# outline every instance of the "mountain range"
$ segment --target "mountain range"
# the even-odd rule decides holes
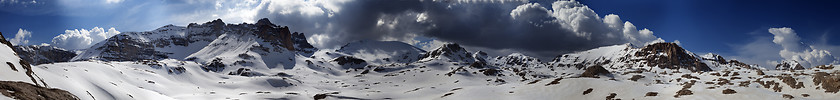
[[[403,42],[362,40],[351,42],[338,48],[316,48],[307,41],[303,33],[293,32],[286,26],[275,25],[267,19],[261,19],[255,23],[228,24],[219,19],[200,24],[192,23],[187,26],[167,25],[154,30],[142,32],[125,32],[109,38],[81,51],[71,51],[47,45],[13,46],[4,39],[0,51],[1,58],[0,71],[0,99],[81,99],[85,100],[138,99],[144,100],[189,99],[205,100],[210,99],[295,99],[457,99],[571,99],[575,100],[590,99],[759,99],[830,99],[840,97],[836,94],[840,89],[840,69],[833,65],[803,66],[794,61],[785,61],[771,69],[734,60],[728,60],[717,54],[696,54],[686,50],[676,43],[622,44],[600,47],[589,50],[560,55],[550,61],[545,61],[518,53],[503,56],[489,57],[487,53],[480,51],[470,51],[456,43],[448,43],[432,50],[424,50]]]

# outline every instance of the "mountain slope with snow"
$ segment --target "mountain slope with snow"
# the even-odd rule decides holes
[[[836,94],[840,89],[840,68],[828,65],[805,68],[786,67],[782,70],[765,69],[755,65],[746,64],[736,60],[729,60],[717,54],[695,54],[674,43],[653,43],[637,47],[627,44],[607,46],[561,55],[550,61],[545,61],[520,53],[491,57],[480,51],[470,51],[454,43],[449,43],[428,52],[403,42],[366,40],[349,43],[339,48],[315,48],[305,41],[303,34],[290,32],[288,27],[280,27],[265,19],[253,24],[224,24],[220,19],[202,24],[191,24],[186,27],[168,25],[153,31],[143,32],[128,32],[112,37],[89,48],[70,62],[40,64],[32,67],[33,72],[38,74],[43,81],[32,81],[23,73],[3,70],[18,76],[2,76],[13,80],[42,84],[65,90],[83,100],[119,99],[192,100],[221,99],[374,99],[446,99],[450,100],[481,99],[654,99],[828,99],[840,97]],[[19,59],[5,59],[9,61],[19,61]]]
[[[0,99],[12,99],[35,100],[57,99],[68,100],[78,99],[78,98],[64,90],[51,88],[45,80],[50,80],[41,76],[45,72],[40,72],[40,68],[34,68],[26,61],[20,58],[13,48],[12,44],[3,37],[1,32],[0,34],[0,62],[4,62],[5,64],[0,65],[0,94],[4,95],[0,97]]]
[[[14,46],[15,51],[21,56],[21,58],[28,62],[30,62],[35,65],[49,63],[65,62],[69,61],[78,54],[75,53],[61,48],[47,45],[31,45],[29,46]]]

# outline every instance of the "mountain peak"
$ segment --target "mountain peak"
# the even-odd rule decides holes
[[[686,68],[692,71],[711,71],[711,68],[707,65],[681,47],[675,43],[656,43],[647,45],[638,52],[636,52],[635,56],[644,57],[644,59],[648,61],[648,66],[658,66],[661,68],[675,69],[682,68]]]
[[[800,70],[805,69],[798,61],[790,60],[786,60],[788,61],[783,61],[780,63],[776,65],[775,69],[778,70]]]
[[[218,19],[208,22],[204,23],[204,25],[210,25],[215,27],[217,26],[221,27],[219,26],[223,26],[226,24],[221,20],[223,19]]]
[[[456,43],[446,43],[440,47],[428,53],[423,55],[423,59],[430,59],[435,58],[446,57],[450,59],[450,61],[460,61],[469,62],[474,61],[473,57],[472,57],[471,53],[468,52],[458,44]]]
[[[271,23],[269,19],[267,18],[263,18],[259,20],[258,20],[256,24],[256,25],[260,26],[264,25],[277,26],[275,24]]]

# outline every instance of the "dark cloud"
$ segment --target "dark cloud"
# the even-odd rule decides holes
[[[449,1],[435,1],[427,0],[421,1],[399,0],[360,0],[360,1],[320,3],[314,4],[323,13],[317,14],[305,14],[310,10],[292,10],[284,12],[273,9],[272,2],[261,4],[257,18],[268,17],[276,24],[291,26],[293,31],[306,32],[310,36],[325,36],[330,38],[312,42],[318,46],[328,48],[342,45],[345,43],[357,40],[392,40],[410,42],[416,42],[415,37],[427,37],[436,39],[440,41],[453,42],[468,46],[486,48],[481,50],[500,50],[507,52],[512,50],[522,52],[543,58],[549,58],[564,53],[591,49],[600,46],[630,43],[640,45],[657,39],[650,30],[638,30],[630,22],[623,23],[617,15],[608,15],[603,18],[586,6],[575,1],[560,1],[549,4],[530,3],[517,1],[513,2],[471,2]],[[330,4],[339,5],[338,9],[332,9],[326,6]]]

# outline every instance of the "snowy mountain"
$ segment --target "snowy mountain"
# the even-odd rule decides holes
[[[37,74],[42,72],[36,72],[37,68],[33,68],[28,62],[20,58],[13,48],[12,44],[3,37],[1,32],[0,35],[0,57],[1,55],[0,62],[5,62],[5,64],[0,65],[1,70],[0,71],[0,94],[4,95],[0,97],[0,99],[12,99],[35,100],[59,99],[68,100],[77,99],[77,97],[64,90],[51,88],[39,74]]]
[[[70,62],[48,63],[31,66],[31,71],[39,74],[29,77],[26,73],[7,69],[0,78],[11,81],[17,81],[63,89],[83,100],[104,99],[152,99],[157,100],[182,99],[243,99],[247,100],[260,99],[435,99],[463,100],[488,99],[578,99],[791,99],[830,99],[840,97],[836,94],[840,89],[840,69],[830,65],[790,69],[796,62],[791,62],[782,70],[765,69],[761,67],[727,59],[717,54],[695,54],[674,43],[652,43],[638,47],[628,44],[612,45],[561,55],[550,61],[545,61],[520,53],[491,57],[485,52],[468,50],[455,43],[449,43],[428,52],[406,43],[394,41],[376,41],[366,40],[351,42],[338,48],[315,48],[306,41],[302,33],[290,32],[289,28],[275,25],[265,18],[254,24],[226,24],[219,19],[202,24],[191,24],[186,27],[169,25],[148,32],[125,32],[98,43],[75,57]],[[28,66],[28,64],[19,64],[21,58],[3,57],[14,66]],[[2,52],[15,55],[10,49]]]
[[[335,52],[345,54],[349,56],[353,56],[375,64],[401,63],[410,63],[419,60],[426,51],[406,43],[395,41],[359,41],[353,42],[340,47],[339,49],[335,50]]]
[[[198,24],[192,23],[186,27],[170,25],[164,26],[153,31],[141,32],[127,32],[114,36],[92,46],[78,56],[73,58],[74,61],[87,60],[122,61],[155,60],[170,58],[173,59],[186,59],[193,56],[189,56],[203,50],[212,49],[220,49],[216,47],[249,45],[247,43],[258,43],[253,48],[267,52],[271,51],[276,52],[294,52],[306,56],[310,55],[319,49],[306,42],[305,36],[301,33],[291,33],[288,27],[282,27],[274,25],[267,19],[261,19],[255,24],[225,24],[222,20],[218,19],[202,24]],[[215,58],[203,58],[199,57],[195,59],[201,59],[206,60]],[[201,53],[207,53],[208,51]]]
[[[61,48],[47,45],[30,45],[28,46],[14,46],[14,49],[22,59],[35,65],[43,64],[48,63],[52,63],[65,62],[69,61],[78,54],[75,53]]]
[[[775,66],[775,69],[778,70],[801,70],[805,69],[798,61],[788,60],[787,61],[783,61]]]

